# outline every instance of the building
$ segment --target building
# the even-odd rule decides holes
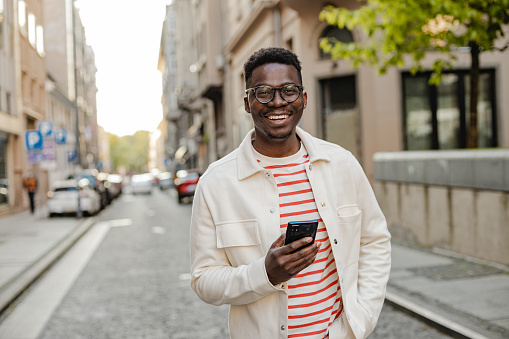
[[[158,67],[163,77],[163,92],[162,96],[163,114],[166,124],[166,131],[161,134],[166,137],[165,146],[165,169],[173,172],[183,168],[204,168],[208,163],[210,149],[203,144],[205,125],[214,119],[214,111],[211,103],[202,99],[198,88],[199,67],[197,63],[199,51],[196,40],[195,26],[196,20],[193,19],[196,14],[188,0],[177,0],[167,7],[167,14],[163,26]]]
[[[16,42],[19,38],[17,34],[17,18],[15,8],[16,2],[5,0],[0,0],[0,214],[4,213],[16,205],[20,205],[22,199],[20,186],[21,184],[21,161],[18,151],[21,147],[22,137],[22,121],[18,109],[16,79],[16,58],[19,58],[18,51],[15,47]]]
[[[36,196],[36,205],[41,206],[46,202],[46,193],[54,180],[66,178],[81,166],[87,167],[96,165],[98,149],[95,75],[96,71],[93,51],[86,43],[84,29],[79,19],[79,14],[72,0],[0,0],[0,214],[28,208],[28,199],[22,187],[22,178],[29,172],[33,172],[38,180],[38,190]],[[81,163],[72,159],[77,148]],[[35,144],[31,143],[36,139],[28,138],[29,134],[40,140]]]

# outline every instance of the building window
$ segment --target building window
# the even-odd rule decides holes
[[[336,26],[327,26],[321,34],[320,38],[328,38],[332,42],[336,41],[346,43],[354,42],[352,32],[345,28],[341,29]],[[323,50],[319,47],[320,59],[331,59],[331,54],[323,52]]]
[[[41,25],[37,25],[36,30],[36,48],[39,54],[39,55],[44,57],[45,54],[44,49],[44,42],[43,38],[44,36],[43,32],[43,28]]]
[[[355,75],[351,75],[329,79],[325,79],[320,81],[321,92],[322,96],[322,124],[323,138],[328,141],[338,144],[352,152],[359,160],[361,159],[360,118],[356,92],[356,79]]]
[[[11,94],[10,92],[6,92],[6,102],[5,107],[6,105],[6,111],[7,113],[11,113]]]
[[[29,13],[28,16],[28,37],[29,41],[33,47],[36,47],[36,22],[35,15],[31,13]]]
[[[18,3],[18,22],[20,27],[24,28],[26,25],[26,4],[24,1],[20,0]]]
[[[428,82],[431,72],[421,73],[413,77],[408,71],[402,74],[403,79],[404,141],[406,150],[449,149],[465,148],[467,143],[467,135],[469,119],[469,71],[455,71],[444,73],[440,85],[431,87]],[[495,100],[495,70],[482,70],[480,76],[478,112],[479,147],[497,147]]]
[[[6,151],[7,143],[7,136],[4,132],[0,132],[0,206],[8,204],[8,188],[7,167]]]

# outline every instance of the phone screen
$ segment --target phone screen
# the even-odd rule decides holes
[[[286,245],[302,238],[307,237],[311,237],[313,240],[309,245],[313,244],[315,239],[317,230],[318,222],[317,220],[312,220],[308,221],[293,221],[288,223],[286,232],[285,245]]]

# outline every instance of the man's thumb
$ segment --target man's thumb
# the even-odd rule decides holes
[[[275,248],[284,246],[285,237],[285,233],[284,233],[280,235],[272,245],[271,248]]]

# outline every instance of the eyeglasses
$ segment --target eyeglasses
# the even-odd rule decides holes
[[[296,101],[299,97],[301,92],[305,87],[294,84],[289,84],[281,87],[273,87],[266,85],[260,85],[253,88],[246,89],[245,91],[247,96],[252,90],[258,102],[264,104],[269,103],[274,97],[276,90],[279,90],[282,98],[289,103]]]

